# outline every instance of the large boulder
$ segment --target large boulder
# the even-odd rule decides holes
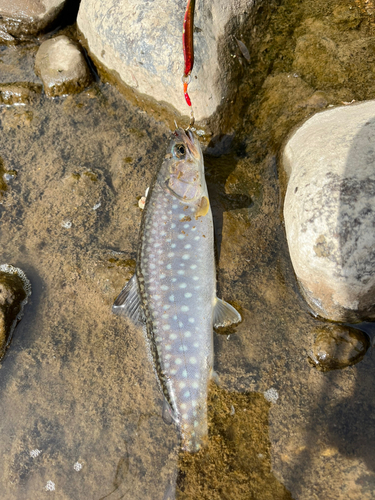
[[[331,109],[315,115],[299,128],[288,141],[283,154],[283,164],[289,178],[284,207],[285,226],[290,254],[294,269],[307,301],[316,314],[334,321],[360,321],[364,319],[375,320],[375,104],[373,100],[359,104]]]
[[[57,16],[61,12],[66,0],[0,0],[0,42],[5,43],[11,43],[17,40],[23,40],[44,30]]]
[[[182,28],[186,3],[173,0],[155,0],[151,2],[147,0],[81,0],[77,21],[78,27],[85,39],[85,44],[94,60],[108,70],[115,73],[119,81],[141,93],[151,97],[158,101],[170,104],[182,114],[190,114],[183,95],[181,79],[183,73]],[[233,46],[233,35],[241,36],[237,32],[242,26],[251,29],[251,20],[254,14],[254,0],[213,0],[209,2],[197,2],[196,6],[194,43],[195,49],[195,65],[189,90],[192,100],[196,119],[201,120],[211,116],[224,101],[230,91],[230,82],[234,79],[229,68],[232,60],[229,47]]]

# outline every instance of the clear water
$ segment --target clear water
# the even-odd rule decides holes
[[[315,330],[324,323],[310,314],[299,292],[289,260],[282,219],[282,195],[285,185],[277,154],[292,128],[316,111],[328,106],[375,97],[372,2],[284,1],[276,8],[267,25],[259,26],[257,43],[250,52],[253,64],[242,63],[242,85],[234,140],[221,157],[206,157],[207,178],[214,215],[217,243],[219,295],[239,308],[244,320],[239,326],[215,336],[215,368],[220,377],[220,387],[212,386],[210,393],[210,439],[208,449],[194,455],[179,453],[177,431],[161,419],[162,400],[146,353],[142,332],[111,314],[111,303],[134,269],[141,212],[137,206],[163,155],[169,129],[127,102],[113,86],[98,82],[80,95],[49,100],[37,94],[27,106],[0,106],[0,155],[4,171],[17,171],[0,197],[0,262],[23,268],[33,285],[33,294],[0,368],[0,498],[6,500],[54,498],[63,499],[163,499],[166,492],[179,499],[373,499],[375,487],[374,365],[372,348],[354,367],[323,373],[308,364],[308,353],[314,342]],[[38,82],[32,70],[36,47],[3,48],[0,54],[1,82]],[[319,57],[310,57],[311,46],[320,47]],[[375,332],[372,324],[361,325],[372,337]]]

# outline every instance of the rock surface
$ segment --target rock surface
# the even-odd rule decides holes
[[[375,109],[373,100],[348,107],[340,107],[317,114],[296,131],[287,143],[283,155],[284,167],[289,178],[284,209],[286,231],[290,254],[294,269],[309,304],[316,314],[335,321],[357,321],[375,318],[375,234],[374,229],[375,207],[375,155],[373,146],[375,135]]]
[[[0,358],[2,357],[9,342],[15,327],[22,315],[24,305],[28,302],[28,297],[31,293],[31,285],[22,270],[6,264],[0,266]]]
[[[65,4],[65,0],[0,0],[0,41],[3,43],[11,43],[20,40],[26,39],[45,29],[57,16],[60,12]]]
[[[43,42],[37,53],[35,61],[35,71],[40,77],[44,85],[44,89],[47,96],[51,97],[68,94],[77,93],[81,91],[91,83],[91,74],[83,56],[76,44],[67,37],[63,35]]]
[[[355,364],[362,360],[367,351],[370,346],[370,341],[368,335],[360,330],[350,327],[331,324],[324,327],[315,329],[316,339],[313,348],[309,353],[309,362],[320,371],[327,371],[344,368]]]
[[[183,114],[189,114],[190,110],[185,103],[182,88],[181,78],[183,73],[182,28],[186,3],[173,0],[138,1],[134,0],[126,2],[95,0],[82,0],[77,20],[79,28],[86,39],[88,50],[95,60],[109,70],[116,72],[120,80],[130,87],[159,101],[167,102]],[[239,27],[249,26],[255,1],[215,0],[211,2],[196,2],[194,43],[195,49],[195,65],[192,75],[193,80],[189,88],[196,119],[201,120],[212,115],[227,95],[231,75],[227,68],[231,60],[229,47],[233,35]]]

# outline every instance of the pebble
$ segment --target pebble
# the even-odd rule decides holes
[[[6,264],[0,265],[0,359],[4,354],[5,350],[10,340],[15,327],[21,318],[23,313],[23,309],[28,300],[28,298],[31,294],[31,284],[22,270]]]
[[[320,371],[327,371],[344,368],[355,364],[362,360],[370,346],[370,341],[368,335],[362,331],[352,327],[332,324],[317,329],[315,333],[316,339],[312,349],[308,354],[308,362]]]

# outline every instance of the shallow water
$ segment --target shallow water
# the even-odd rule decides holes
[[[162,499],[166,491],[180,499],[371,499],[375,491],[374,356],[372,348],[356,366],[324,373],[310,366],[307,355],[314,342],[315,329],[325,323],[311,315],[297,287],[288,255],[282,219],[283,174],[278,159],[280,148],[292,128],[311,114],[328,106],[375,97],[372,3],[287,1],[277,8],[251,54],[253,65],[242,62],[242,99],[233,142],[223,140],[220,157],[206,156],[207,179],[214,216],[217,245],[219,295],[239,308],[244,322],[215,336],[215,368],[220,377],[220,387],[211,386],[209,406],[210,434],[208,449],[193,456],[179,452],[177,431],[161,419],[162,400],[146,352],[141,331],[110,313],[112,302],[134,269],[141,212],[137,205],[164,155],[168,128],[128,103],[116,89],[99,81],[79,95],[50,100],[36,93],[28,105],[0,106],[0,157],[4,171],[15,171],[0,199],[0,262],[23,268],[32,283],[33,293],[0,368],[0,498],[8,500],[41,498],[76,499]],[[32,71],[35,47],[4,48],[1,53],[1,83],[26,82],[40,83]],[[311,36],[331,39],[337,48],[321,53],[316,65],[298,38],[308,36],[311,43],[319,43]],[[375,328],[370,323],[360,326],[373,337]],[[334,64],[336,77],[327,73]]]

